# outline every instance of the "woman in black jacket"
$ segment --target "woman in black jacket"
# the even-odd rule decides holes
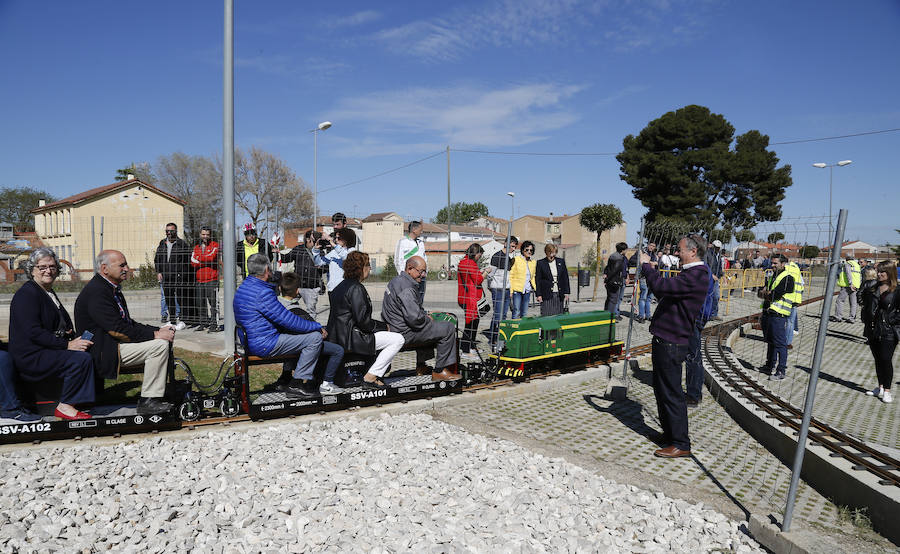
[[[372,305],[368,294],[362,283],[370,274],[369,256],[362,252],[354,251],[349,253],[343,263],[344,276],[342,281],[331,293],[331,305],[327,328],[329,339],[343,347],[346,352],[369,356],[378,355],[364,377],[364,387],[379,389],[386,387],[382,379],[391,361],[404,344],[404,340],[401,334],[388,331],[388,327],[384,322],[372,319]]]
[[[865,326],[864,333],[868,340],[875,362],[878,386],[865,394],[880,397],[885,404],[892,402],[891,386],[893,378],[892,358],[900,335],[900,293],[897,289],[897,268],[890,262],[880,262],[877,267],[877,276],[875,284],[864,290],[863,299],[862,319]]]
[[[52,288],[61,268],[55,253],[48,248],[40,248],[31,254],[26,265],[26,272],[29,278],[14,295],[10,307],[9,352],[21,377],[26,381],[37,382],[53,377],[62,379],[62,391],[54,415],[62,419],[70,420],[91,418],[88,414],[77,409],[75,405],[94,403],[95,398],[94,375],[92,358],[86,351],[94,342],[76,337],[71,319]]]
[[[563,313],[565,304],[568,300],[570,291],[568,273],[564,259],[556,257],[558,250],[556,245],[548,243],[544,248],[545,258],[537,261],[535,274],[536,294],[536,299],[541,305],[541,317]]]

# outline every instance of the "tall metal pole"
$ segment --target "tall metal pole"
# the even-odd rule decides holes
[[[222,245],[224,272],[224,300],[222,308],[225,326],[225,344],[227,352],[234,352],[234,338],[235,320],[232,305],[236,284],[236,243],[234,195],[234,91],[233,83],[234,73],[234,9],[233,0],[224,0],[224,29],[223,100],[223,217]]]
[[[829,235],[833,234],[832,217],[832,200],[833,194],[832,196],[833,187],[832,189],[833,175],[833,171],[834,163],[829,166],[829,203],[828,207],[829,223]]]
[[[94,271],[97,272],[99,268],[96,263],[96,258],[97,254],[96,247],[95,224],[94,216],[92,214],[91,218],[91,222],[92,256],[92,263],[94,267]]]
[[[623,367],[623,380],[627,382],[628,367],[631,355],[630,350],[631,341],[634,322],[635,306],[635,297],[639,288],[641,264],[640,259],[640,254],[643,244],[643,240],[645,228],[645,221],[642,217],[641,224],[641,228],[639,234],[638,249],[636,253],[636,260],[637,260],[631,300],[631,316],[629,320],[628,330],[626,339],[625,352]],[[628,264],[628,260],[626,258],[626,268]]]
[[[505,255],[504,268],[505,272],[502,292],[501,309],[501,320],[505,316],[508,302],[510,301],[509,280],[509,263],[511,243],[513,215],[514,213],[514,202],[515,192],[506,193],[511,197],[511,216],[508,223],[507,237],[505,244]],[[498,342],[494,336],[495,342],[495,347],[499,353]]]
[[[448,248],[447,259],[447,269],[448,279],[450,278],[451,272],[451,255],[452,251],[451,238],[452,230],[451,223],[450,178],[450,148],[448,144],[446,148],[447,170],[447,223],[448,233],[447,244]]]
[[[318,213],[317,206],[317,194],[318,190],[317,185],[317,142],[318,128],[313,130],[314,138],[314,208],[312,230],[315,231],[317,226],[317,217]]]
[[[829,259],[829,265],[813,360],[811,368],[802,421],[795,454],[790,485],[787,498],[782,529],[785,533],[790,530],[793,512],[806,445],[819,373],[827,332],[828,322],[840,260],[841,247],[846,226],[847,210],[842,209],[839,213],[839,217],[832,250]]]

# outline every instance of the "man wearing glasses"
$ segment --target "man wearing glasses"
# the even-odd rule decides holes
[[[418,375],[425,375],[430,372],[434,381],[457,379],[460,375],[457,370],[456,331],[454,324],[447,321],[434,321],[424,309],[421,302],[419,292],[419,283],[428,270],[424,257],[412,256],[406,263],[404,271],[390,281],[384,294],[382,309],[382,319],[389,327],[390,331],[402,334],[406,347],[415,347],[417,362],[416,370]],[[435,356],[435,345],[437,350],[435,368],[428,367],[427,361]]]

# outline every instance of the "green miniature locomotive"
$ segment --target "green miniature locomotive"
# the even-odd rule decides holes
[[[616,340],[615,319],[609,311],[592,311],[575,314],[565,314],[542,317],[526,317],[521,319],[501,321],[499,327],[499,353],[491,356],[496,361],[498,375],[507,377],[520,378],[539,369],[564,369],[575,366],[588,364],[613,352],[620,352],[623,342]]]

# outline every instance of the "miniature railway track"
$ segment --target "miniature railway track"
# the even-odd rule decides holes
[[[704,331],[703,346],[706,357],[715,372],[733,389],[777,421],[779,426],[788,427],[797,435],[802,423],[803,411],[772,393],[748,375],[741,364],[737,362],[731,350],[726,344],[727,337],[742,324],[755,320],[759,314],[721,324]],[[856,471],[867,471],[875,475],[882,486],[900,486],[900,461],[874,449],[857,439],[813,417],[807,438],[830,451],[829,456],[845,458]]]

